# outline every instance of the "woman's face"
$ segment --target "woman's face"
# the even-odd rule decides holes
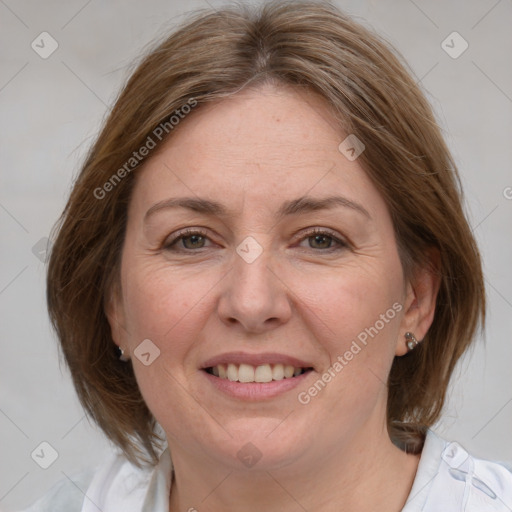
[[[173,456],[178,453],[240,469],[257,461],[259,468],[274,468],[295,462],[310,463],[362,436],[380,436],[385,429],[386,381],[394,357],[405,352],[404,332],[418,327],[408,312],[414,299],[411,286],[404,281],[390,215],[380,194],[350,152],[338,148],[347,135],[340,133],[324,104],[316,96],[264,86],[199,109],[178,127],[170,140],[140,171],[130,204],[121,271],[121,290],[109,312],[114,340],[130,354],[140,389],[151,411],[166,432]],[[287,366],[310,369],[299,376],[282,378]]]

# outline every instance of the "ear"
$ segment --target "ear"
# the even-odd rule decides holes
[[[127,339],[126,318],[124,308],[122,292],[120,283],[116,282],[111,285],[106,297],[104,309],[111,329],[111,335],[114,342],[119,348],[126,350],[127,344]]]
[[[439,252],[435,247],[428,250],[428,259],[426,264],[415,269],[411,278],[406,282],[404,308],[404,314],[402,319],[399,338],[397,341],[395,355],[400,356],[404,355],[409,351],[406,344],[405,333],[412,332],[418,341],[423,340],[433,322],[437,297],[441,281],[440,270],[440,256]]]

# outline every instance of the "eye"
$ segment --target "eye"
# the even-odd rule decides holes
[[[332,233],[323,229],[316,228],[306,233],[301,240],[309,242],[309,248],[317,250],[321,250],[329,252],[343,249],[348,247],[347,243],[341,240]]]
[[[211,242],[206,231],[195,228],[181,231],[174,235],[169,241],[165,243],[163,248],[168,251],[179,252],[195,252],[200,249],[208,248],[207,241]],[[348,247],[347,243],[343,241],[332,233],[324,229],[316,228],[304,233],[299,245],[307,241],[308,243],[308,248],[324,252],[330,252],[344,249]]]
[[[164,244],[164,249],[166,250],[179,252],[180,250],[191,251],[198,249],[206,248],[205,244],[208,239],[206,232],[198,229],[188,229],[178,233],[169,241]]]

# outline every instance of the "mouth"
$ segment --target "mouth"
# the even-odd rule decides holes
[[[316,371],[315,367],[306,359],[302,360],[290,355],[272,352],[258,353],[258,354],[239,351],[221,354],[204,361],[199,369],[209,388],[233,399],[248,401],[266,401],[282,395],[284,396],[290,393],[292,389],[302,385],[306,385]]]
[[[229,363],[227,364],[218,364],[214,366],[203,368],[206,373],[217,378],[233,382],[246,383],[269,383],[273,381],[281,381],[285,379],[292,379],[300,376],[313,370],[313,367],[302,367],[279,363],[275,364],[271,364],[267,363],[256,366],[250,364],[240,363],[242,364]]]

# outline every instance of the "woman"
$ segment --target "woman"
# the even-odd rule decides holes
[[[474,458],[459,445],[442,440],[429,429],[440,416],[451,372],[485,317],[484,287],[478,250],[463,212],[457,171],[425,98],[392,51],[380,39],[327,4],[271,3],[254,15],[241,8],[199,14],[152,51],[133,74],[116,103],[86,161],[63,214],[48,269],[48,307],[83,406],[122,452],[78,484],[64,483],[30,510],[135,511],[251,510],[452,511],[512,510],[512,475],[503,465]]]

